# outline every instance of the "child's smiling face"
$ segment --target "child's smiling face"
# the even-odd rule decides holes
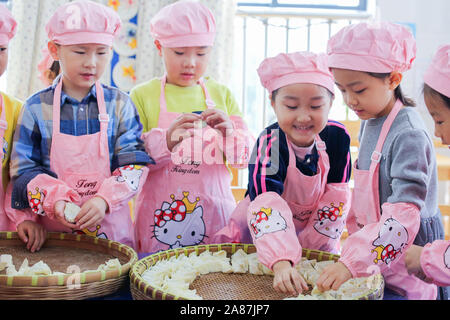
[[[167,81],[168,83],[184,87],[192,86],[196,85],[198,80],[203,76],[207,68],[210,56],[211,47],[207,46],[171,48],[161,47],[157,45],[160,55],[163,57],[165,68],[167,75]]]
[[[59,61],[63,76],[63,83],[66,91],[72,91],[67,93],[75,98],[81,100],[89,91],[96,81],[101,78],[110,59],[111,47],[100,44],[80,44],[76,45],[63,45],[65,46],[56,45],[56,54],[52,53],[52,50],[49,46],[49,50],[54,58]]]
[[[297,146],[302,147],[310,146],[314,142],[315,136],[321,132],[325,127],[328,120],[328,114],[332,104],[333,98],[330,92],[326,89],[318,85],[305,83],[292,84],[279,88],[274,98],[272,98],[272,104],[280,127],[287,136],[289,140]]]

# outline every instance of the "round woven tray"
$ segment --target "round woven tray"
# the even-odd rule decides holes
[[[103,296],[116,292],[128,281],[128,274],[131,267],[137,260],[137,253],[128,246],[114,241],[81,235],[62,233],[48,233],[46,241],[39,252],[31,253],[25,247],[16,232],[0,232],[0,254],[12,254],[13,262],[18,270],[24,259],[28,259],[30,266],[42,260],[54,271],[68,273],[64,275],[9,276],[4,271],[0,272],[0,299],[84,299]],[[121,266],[105,271],[96,271],[100,264],[104,264],[107,260],[119,258]]]
[[[276,292],[273,288],[273,276],[266,275],[240,274],[210,273],[198,277],[191,285],[191,289],[196,289],[198,294],[205,300],[276,300],[288,297],[288,295]],[[132,266],[130,273],[130,289],[134,300],[185,300],[185,298],[179,296],[175,296],[155,288],[143,280],[142,275],[145,271],[155,265],[158,261],[182,254],[188,255],[193,252],[199,254],[206,250],[213,252],[225,250],[229,257],[238,250],[241,249],[248,254],[256,252],[256,247],[251,244],[216,244],[195,246],[187,247],[160,252],[146,257],[140,260]],[[384,286],[384,277],[380,274],[375,277],[370,290],[364,296],[356,297],[355,300],[380,300],[383,298]],[[317,261],[332,260],[337,261],[340,256],[322,251],[312,250],[303,248],[302,255],[308,259],[316,259]]]

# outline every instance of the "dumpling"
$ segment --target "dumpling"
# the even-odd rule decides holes
[[[248,272],[248,268],[249,264],[247,254],[241,249],[240,249],[234,253],[231,257],[231,261],[232,269],[234,273],[244,273]]]
[[[262,264],[259,262],[258,258],[257,253],[251,253],[253,254],[248,254],[248,269],[250,274],[260,275],[264,275],[264,272],[262,268]]]

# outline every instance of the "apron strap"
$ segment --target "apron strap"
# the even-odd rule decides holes
[[[205,96],[205,101],[207,108],[207,109],[212,108],[214,108],[216,105],[214,101],[211,98],[204,82],[203,78],[200,78],[198,82],[202,88]]]
[[[99,112],[98,118],[100,123],[100,155],[103,157],[107,151],[108,141],[107,133],[109,121],[110,119],[108,114],[106,110],[106,103],[105,103],[103,87],[99,81],[96,81],[95,85],[96,87],[97,101]]]
[[[160,92],[160,113],[162,112],[167,113],[167,106],[165,96],[165,87],[167,80],[167,74],[164,74],[164,76],[160,78],[160,87],[161,85]]]
[[[53,117],[52,125],[53,127],[53,132],[60,132],[60,114],[61,102],[62,82],[62,77],[61,77],[56,87],[54,92],[53,103],[53,111],[52,109]]]
[[[397,115],[403,106],[403,105],[399,99],[395,103],[393,108],[387,118],[383,124],[375,149],[371,155],[371,159],[370,172],[374,172],[376,167],[381,160],[382,156],[381,152],[385,141],[391,127]]]
[[[97,101],[99,112],[98,118],[100,122],[100,155],[104,156],[108,146],[107,132],[109,120],[109,116],[106,111],[106,106],[104,98],[104,94],[103,89],[99,81],[96,81],[95,85],[96,87]],[[60,115],[61,103],[62,81],[62,76],[60,80],[54,91],[53,106],[53,119],[52,124],[54,133],[60,133]]]

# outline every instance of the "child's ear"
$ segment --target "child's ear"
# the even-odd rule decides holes
[[[389,80],[389,85],[391,90],[395,90],[400,84],[402,79],[402,75],[400,72],[394,71],[390,73]]]
[[[154,43],[158,51],[160,57],[161,55],[162,57],[162,47],[159,41],[157,40],[155,40]]]
[[[48,50],[51,56],[55,61],[59,61],[58,50],[58,48],[55,42],[53,41],[49,41],[48,44]]]

